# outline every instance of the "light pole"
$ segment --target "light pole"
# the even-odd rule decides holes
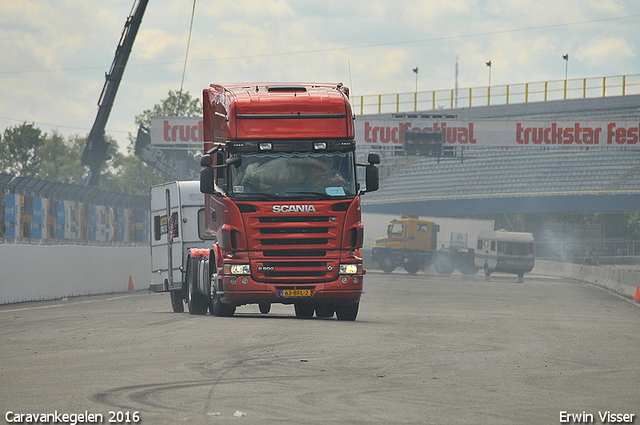
[[[486,64],[489,69],[489,88],[491,85],[491,72],[492,62],[490,59]]]
[[[491,72],[492,62],[490,59],[486,64],[489,69],[489,83],[487,91],[487,105],[490,105],[490,98],[491,80]]]
[[[567,85],[568,69],[568,65],[569,55],[568,53],[563,55],[562,56],[565,61],[565,71],[564,90],[564,99],[567,99]]]
[[[419,71],[418,67],[416,67],[411,70],[416,74],[415,90],[414,97],[414,110],[417,111],[418,103],[418,71]]]

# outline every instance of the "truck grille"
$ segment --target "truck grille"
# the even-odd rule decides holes
[[[258,207],[255,213],[242,213],[246,226],[248,243],[251,248],[253,277],[260,281],[291,285],[310,283],[318,283],[336,279],[338,271],[342,230],[345,212],[323,209],[323,205],[319,203],[314,205],[318,213],[272,213],[270,204]]]
[[[275,260],[256,261],[257,271],[257,276],[260,280],[267,281],[274,279],[279,283],[288,283],[290,282],[283,282],[281,278],[295,278],[290,283],[297,284],[302,281],[309,282],[320,282],[336,276],[337,260],[329,261],[292,261],[291,259],[283,260],[279,261]]]

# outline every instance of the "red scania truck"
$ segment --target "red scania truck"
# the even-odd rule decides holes
[[[379,155],[370,152],[367,164],[357,164],[355,156],[354,117],[348,98],[348,89],[340,84],[254,84],[212,85],[203,91],[203,122],[205,155],[201,160],[200,190],[204,195],[204,219],[205,233],[215,238],[209,249],[193,248],[186,262],[184,283],[180,290],[192,314],[205,314],[208,308],[214,316],[232,316],[239,305],[258,304],[261,313],[268,313],[272,303],[293,304],[296,316],[301,318],[337,316],[338,320],[356,320],[362,291],[364,271],[360,251],[363,241],[360,199],[363,193],[377,190]],[[357,180],[356,166],[365,166],[365,187],[361,187]]]

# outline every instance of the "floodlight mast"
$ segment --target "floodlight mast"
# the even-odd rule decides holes
[[[107,152],[109,144],[105,140],[105,129],[115,98],[121,80],[147,5],[149,0],[138,0],[135,11],[128,17],[118,46],[109,73],[105,74],[105,82],[98,103],[98,113],[87,139],[87,143],[82,156],[82,164],[89,167],[90,171],[86,186],[98,186],[103,165],[109,157]]]

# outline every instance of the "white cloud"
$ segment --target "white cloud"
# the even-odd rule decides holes
[[[605,37],[602,37],[591,40],[576,51],[576,59],[584,63],[594,67],[601,67],[606,64],[613,64],[626,62],[636,57],[633,46],[626,40],[622,38]]]
[[[258,81],[339,81],[353,85],[353,95],[414,91],[416,77],[411,68],[419,67],[419,90],[452,90],[454,83],[455,55],[460,57],[460,87],[486,86],[488,77],[486,61],[492,59],[492,84],[503,84],[564,78],[563,53],[570,53],[569,75],[574,78],[638,73],[639,65],[637,28],[640,18],[602,20],[640,13],[638,0],[462,0],[451,2],[428,0],[367,1],[361,0],[225,0],[197,3],[184,89],[199,97],[202,88],[214,82]],[[95,118],[96,104],[131,6],[131,0],[24,0],[0,2],[0,131],[24,120],[56,125],[65,132],[87,133]],[[166,96],[168,90],[180,87],[193,0],[153,0],[148,6],[107,127],[124,147],[127,132],[135,133],[134,117]],[[599,20],[588,24],[576,25],[572,23]],[[43,125],[44,132],[52,129]]]

